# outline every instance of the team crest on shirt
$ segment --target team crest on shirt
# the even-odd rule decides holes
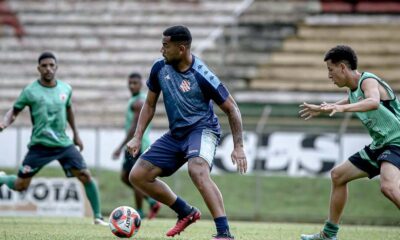
[[[59,96],[61,101],[64,102],[66,101],[67,97],[68,96],[64,93],[60,93],[60,95]]]
[[[183,92],[187,92],[191,90],[190,86],[190,82],[187,80],[183,80],[180,86],[181,91]]]

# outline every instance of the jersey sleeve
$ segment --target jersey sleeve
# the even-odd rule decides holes
[[[19,110],[23,110],[25,106],[29,105],[29,97],[28,90],[25,88],[20,94],[13,106],[14,108]]]
[[[218,77],[211,73],[205,76],[197,72],[196,77],[198,80],[199,85],[202,91],[204,96],[208,99],[212,99],[215,103],[219,105],[225,102],[225,101],[229,96],[230,94],[228,90],[224,84],[218,79]]]
[[[153,64],[149,77],[147,81],[147,85],[148,87],[152,92],[159,93],[161,90],[158,77],[158,74],[163,65],[162,60],[160,60]]]

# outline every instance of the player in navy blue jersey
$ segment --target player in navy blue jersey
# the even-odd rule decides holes
[[[227,114],[229,121],[234,143],[234,148],[231,155],[233,164],[237,164],[237,170],[242,174],[247,171],[247,161],[243,147],[241,114],[237,105],[227,89],[200,59],[191,54],[190,50],[192,38],[189,29],[184,26],[174,26],[166,29],[163,33],[161,52],[164,58],[157,60],[153,66],[147,84],[149,91],[147,97],[140,114],[135,134],[127,146],[132,155],[138,154],[143,134],[147,126],[154,116],[157,101],[161,92],[162,92],[169,123],[169,131],[151,145],[149,149],[140,156],[139,160],[130,173],[130,179],[131,183],[152,197],[168,206],[178,214],[177,224],[169,230],[166,235],[172,237],[180,233],[188,226],[200,218],[200,211],[191,206],[178,196],[162,181],[157,177],[170,176],[188,161],[189,174],[194,184],[201,194],[215,221],[217,233],[212,239],[227,240],[235,239],[230,233],[221,193],[210,177],[210,173],[221,132],[218,119],[213,110],[213,101]]]

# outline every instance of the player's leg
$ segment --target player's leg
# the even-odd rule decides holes
[[[186,150],[188,159],[188,168],[189,174],[193,182],[201,194],[214,220],[217,232],[213,239],[233,239],[230,233],[229,228],[228,220],[225,212],[222,194],[219,189],[210,176],[210,172],[219,138],[214,132],[207,129],[195,131],[190,134],[187,141],[188,148]]]
[[[8,175],[4,173],[0,175],[0,185],[5,184],[11,189],[17,191],[25,191],[29,187],[32,178],[35,174],[39,172],[41,168],[50,162],[55,159],[57,152],[52,151],[52,149],[42,146],[31,146],[20,167],[17,175]]]
[[[384,161],[381,165],[381,178],[380,176],[381,184],[381,190],[384,195],[390,200],[400,209],[400,171],[398,167],[394,165],[390,162]]]
[[[62,166],[65,173],[67,177],[75,177],[83,184],[85,191],[87,197],[90,203],[93,212],[94,218],[94,223],[100,225],[108,226],[108,223],[103,221],[103,217],[101,211],[100,196],[98,188],[96,184],[91,175],[90,171],[87,169],[86,164],[80,152],[76,148],[76,147],[72,145],[64,148],[62,154],[60,154],[59,161]]]
[[[200,157],[189,159],[188,166],[189,174],[193,182],[201,194],[214,220],[216,226],[217,234],[213,239],[233,239],[230,233],[229,229],[228,220],[225,212],[222,195],[219,189],[210,176],[210,166],[207,161]]]
[[[368,167],[365,167],[365,160],[362,159],[359,153],[357,153],[348,160],[337,166],[331,171],[331,182],[332,180],[331,189],[330,204],[329,213],[329,217],[324,226],[323,230],[319,233],[311,235],[301,235],[301,240],[319,240],[328,239],[335,240],[337,234],[339,230],[339,224],[346,202],[347,202],[348,190],[347,184],[351,181],[361,178],[371,176],[377,174],[371,173],[366,173]]]
[[[186,227],[200,218],[200,212],[188,204],[174,193],[166,183],[157,178],[160,176],[169,176],[181,167],[185,162],[181,148],[182,143],[167,133],[150,146],[148,151],[145,152],[131,170],[130,177],[130,182],[152,198],[168,206],[178,214],[178,221],[176,225],[167,232],[167,236],[173,236],[183,231]]]
[[[161,204],[156,201],[152,198],[143,193],[141,190],[131,184],[129,180],[129,174],[131,170],[136,162],[140,154],[138,154],[138,157],[132,157],[132,155],[126,151],[125,154],[125,159],[122,167],[121,176],[121,181],[123,182],[133,190],[136,207],[136,209],[142,219],[144,218],[143,203],[143,199],[145,199],[148,203],[150,206],[150,210],[148,216],[149,220],[153,218],[157,215],[160,208]]]

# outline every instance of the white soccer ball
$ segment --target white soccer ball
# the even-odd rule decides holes
[[[127,206],[120,206],[113,210],[110,216],[109,221],[109,225],[112,232],[115,236],[122,238],[129,238],[133,236],[137,233],[139,229],[141,224],[141,220],[140,216],[135,209],[132,208]]]

